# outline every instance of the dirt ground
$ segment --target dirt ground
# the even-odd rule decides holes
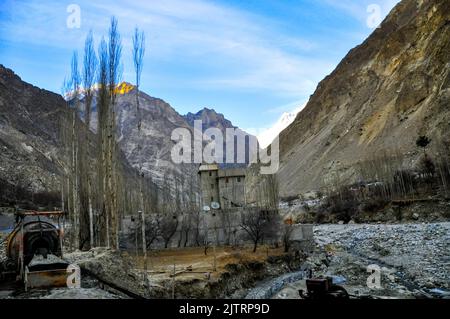
[[[278,256],[283,254],[283,247],[275,248],[264,245],[260,245],[255,253],[252,252],[252,247],[242,247],[236,248],[228,247],[208,247],[206,256],[204,247],[181,248],[153,251],[148,252],[148,265],[147,267],[150,280],[158,280],[170,278],[173,275],[175,266],[176,281],[196,278],[201,279],[209,278],[212,279],[219,277],[225,270],[226,266],[230,264],[240,264],[255,261],[264,262],[270,256]],[[144,258],[140,255],[137,260],[134,254],[130,257],[137,264],[136,268],[142,271],[144,264]]]

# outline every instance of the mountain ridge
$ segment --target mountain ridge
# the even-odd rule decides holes
[[[384,152],[394,151],[403,154],[406,167],[413,165],[419,155],[415,142],[418,135],[436,136],[435,140],[448,138],[449,113],[447,107],[449,99],[450,24],[449,20],[450,2],[442,0],[427,1],[403,0],[395,7],[378,28],[361,44],[349,51],[333,72],[321,81],[306,106],[297,116],[293,123],[280,133],[280,150],[281,162],[278,178],[282,181],[280,189],[282,197],[319,189],[337,173],[343,181],[351,182],[358,178],[358,162],[374,158]]]
[[[61,170],[59,154],[63,147],[59,125],[62,114],[67,106],[67,101],[59,94],[39,88],[24,81],[12,70],[0,64],[0,145],[2,149],[0,171],[0,179],[11,181],[12,188],[20,184],[34,192],[59,190]],[[174,164],[171,159],[171,150],[175,142],[171,140],[171,132],[177,128],[186,128],[192,133],[193,129],[184,117],[177,112],[171,105],[162,99],[153,97],[140,90],[139,95],[142,123],[142,130],[138,131],[138,122],[135,101],[135,86],[128,82],[121,82],[116,88],[117,134],[118,144],[129,165],[135,169],[142,167],[144,174],[160,187],[167,181],[175,185],[175,180],[192,178],[197,181],[197,164]],[[207,125],[216,125],[221,129],[233,126],[221,113],[220,117],[214,110],[204,109],[208,116],[213,116],[221,121],[214,123],[210,120]],[[97,113],[96,100],[94,97],[92,108],[91,130],[95,133],[97,125]],[[198,183],[194,183],[194,187],[198,192]],[[79,93],[83,103],[83,91]],[[83,120],[83,109],[79,115]],[[40,117],[45,119],[36,122]],[[138,152],[138,145],[142,147]],[[70,94],[64,97],[70,98]]]

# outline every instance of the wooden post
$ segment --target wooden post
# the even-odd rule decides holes
[[[214,218],[214,222],[215,238],[216,236],[215,241],[213,247],[213,253],[214,257],[213,262],[213,271],[216,272],[216,247],[218,244],[218,230],[215,215]]]
[[[20,241],[19,254],[20,272],[21,279],[24,273],[24,232],[23,221],[23,217],[21,220],[21,232]]]
[[[140,218],[139,214],[138,213],[133,222],[134,222],[135,240],[135,251],[136,261],[136,265],[138,265],[139,261],[139,256],[138,239],[138,230],[139,232],[138,225],[138,221]]]
[[[61,258],[63,258],[63,243],[64,229],[60,227],[64,227],[61,224],[60,220],[61,216],[58,216],[58,224],[59,238],[59,242],[61,254]]]
[[[90,248],[92,249],[94,246],[94,236],[93,211],[91,195],[91,193],[90,180],[88,183],[88,200],[89,218],[89,225],[90,243]]]
[[[216,244],[214,244],[213,249],[214,260],[213,263],[213,271],[216,272],[216,263],[217,265],[216,260]]]
[[[141,224],[142,234],[142,243],[143,247],[144,265],[144,284],[148,283],[147,282],[147,255],[146,244],[146,240],[145,231],[146,233],[145,224],[145,217],[143,212],[141,211],[140,210],[141,218],[142,226]]]
[[[172,286],[172,299],[175,299],[175,279],[176,269],[175,258],[174,256],[173,263],[173,269]]]

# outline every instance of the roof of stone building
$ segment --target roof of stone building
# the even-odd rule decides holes
[[[218,170],[219,168],[217,164],[203,164],[199,166],[199,172],[206,171]]]
[[[229,169],[219,170],[218,178],[231,177],[245,177],[246,173],[245,174],[245,169],[241,169],[236,168],[232,169]]]

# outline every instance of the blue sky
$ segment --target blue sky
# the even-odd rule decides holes
[[[195,112],[204,107],[213,108],[222,113],[236,125],[245,129],[259,129],[271,126],[283,113],[297,108],[306,102],[320,80],[330,73],[351,48],[362,42],[374,29],[366,22],[373,12],[369,6],[375,4],[378,8],[382,19],[398,1],[392,0],[206,0],[96,1],[48,1],[26,0],[22,1],[0,0],[0,63],[12,69],[24,80],[40,87],[59,93],[64,77],[69,74],[70,60],[73,50],[81,52],[86,34],[92,28],[97,45],[102,35],[106,35],[111,15],[115,15],[119,21],[119,27],[123,41],[124,80],[133,82],[134,77],[131,56],[131,35],[135,25],[145,30],[147,43],[141,89],[153,96],[166,100],[180,113]],[[71,3],[80,6],[81,28],[67,28],[67,19],[71,13],[66,10]]]

